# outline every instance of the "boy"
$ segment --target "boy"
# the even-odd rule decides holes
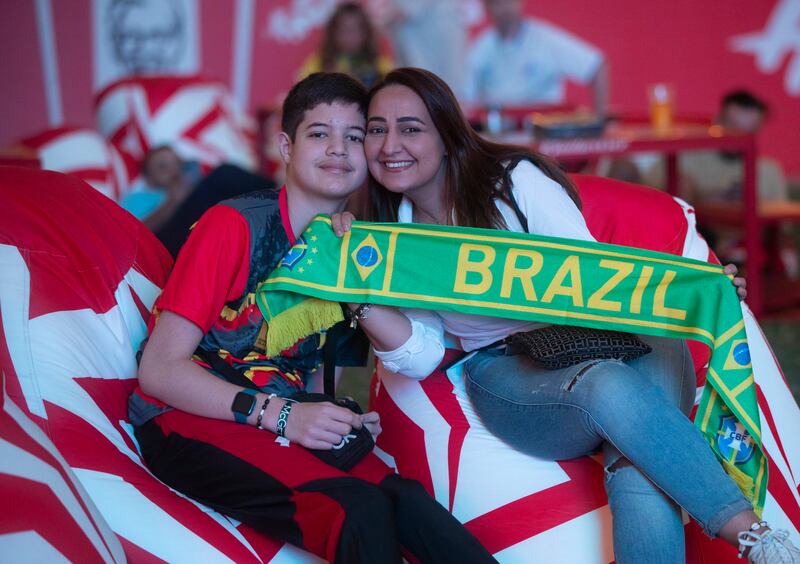
[[[142,357],[139,372],[140,388],[130,397],[129,410],[146,463],[157,477],[179,491],[264,532],[336,562],[400,562],[400,543],[422,561],[487,560],[489,555],[418,483],[400,478],[371,453],[346,474],[322,462],[304,448],[330,449],[354,428],[365,426],[375,435],[381,430],[376,412],[359,415],[331,403],[295,403],[285,421],[285,442],[275,435],[286,396],[318,386],[321,375],[321,334],[310,335],[273,358],[262,352],[269,331],[253,298],[256,286],[272,272],[314,215],[342,211],[348,197],[364,182],[367,170],[362,144],[365,133],[366,91],[345,74],[317,73],[295,85],[284,104],[279,146],[287,168],[287,184],[278,192],[256,192],[216,205],[201,218],[179,255],[172,274],[156,305],[156,322]],[[223,357],[261,389],[257,392],[231,384],[191,360],[197,346]],[[343,365],[364,359],[352,344],[339,351],[336,364]]]

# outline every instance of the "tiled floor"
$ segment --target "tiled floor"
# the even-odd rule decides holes
[[[796,400],[800,404],[800,310],[795,314],[762,320],[761,325],[774,352],[780,364]]]

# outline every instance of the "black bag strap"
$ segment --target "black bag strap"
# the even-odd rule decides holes
[[[530,233],[529,226],[527,218],[519,206],[514,196],[512,188],[509,177],[508,185],[508,196],[513,210],[525,233]]]
[[[445,372],[461,361],[468,355],[502,346],[506,344],[509,337],[506,337],[493,342],[458,356],[449,362],[440,367],[441,371]]]
[[[345,319],[332,326],[326,333],[326,340],[323,349],[323,391],[327,395],[335,399],[335,374],[338,346],[341,341],[349,332],[353,331],[349,322]]]
[[[342,339],[352,330],[348,321],[344,320],[335,324],[327,331],[325,343],[323,350],[323,383],[324,393],[332,398],[335,398],[335,371],[338,346]],[[244,388],[259,389],[256,385],[241,372],[229,364],[215,352],[208,351],[198,347],[195,351],[195,355],[199,357],[227,381]]]
[[[199,357],[226,380],[231,383],[244,388],[255,389],[260,389],[256,385],[241,372],[229,364],[215,352],[208,351],[198,347],[195,351],[195,355]]]

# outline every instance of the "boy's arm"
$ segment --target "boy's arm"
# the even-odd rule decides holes
[[[241,388],[216,377],[192,361],[191,357],[203,335],[202,330],[186,318],[168,311],[163,311],[144,350],[139,370],[139,382],[143,392],[184,411],[200,416],[233,421],[232,402]],[[352,427],[360,428],[362,424],[359,416],[345,408],[326,403],[294,403],[286,428],[286,438],[308,448],[327,449],[341,442],[341,437],[350,432]],[[278,414],[286,401],[278,397],[269,402],[262,425],[267,429],[275,433]],[[256,407],[246,423],[255,426],[260,407],[268,396],[260,392],[256,398]]]
[[[203,335],[202,330],[186,318],[169,311],[163,311],[143,352],[138,374],[140,386],[144,392],[178,409],[197,415],[225,420],[234,420],[231,404],[241,388],[218,378],[191,360],[193,354]],[[258,405],[262,404],[266,394],[258,398]],[[250,416],[254,424],[257,410]]]

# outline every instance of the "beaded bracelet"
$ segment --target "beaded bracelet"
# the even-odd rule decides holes
[[[285,437],[285,430],[288,419],[289,414],[292,408],[292,402],[287,400],[280,410],[277,421],[276,430],[277,434],[281,437]]]
[[[737,534],[739,543],[738,548],[738,557],[743,558],[745,553],[748,548],[751,548],[754,543],[752,540],[747,538],[747,536],[761,528],[768,527],[768,523],[764,520],[752,523],[747,531],[743,531]],[[758,540],[758,535],[756,535],[754,540]]]
[[[275,398],[276,394],[272,392],[265,400],[262,405],[261,409],[257,418],[257,423],[256,428],[263,431],[262,421],[263,417],[271,399]]]
[[[357,326],[359,321],[363,321],[367,319],[370,310],[373,304],[369,303],[362,303],[354,310],[350,314],[350,327],[354,330]]]

